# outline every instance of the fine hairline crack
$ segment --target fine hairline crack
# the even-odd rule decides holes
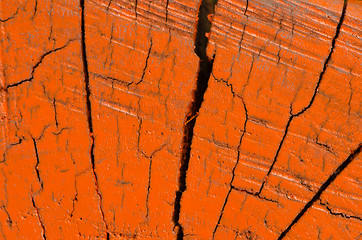
[[[5,19],[0,19],[0,23],[3,23],[15,18],[19,11],[19,8],[17,8],[14,14]]]
[[[32,138],[36,159],[35,171],[36,171],[38,182],[40,183],[41,189],[42,191],[43,189],[43,181],[40,175],[39,166],[40,163],[38,151],[36,140],[35,138]]]
[[[21,80],[21,81],[11,84],[7,85],[4,90],[8,90],[10,88],[18,86],[26,82],[30,82],[34,79],[34,75],[36,70],[42,63],[45,58],[49,55],[56,52],[61,50],[65,48],[72,42],[77,40],[79,39],[69,39],[65,44],[61,46],[48,51],[41,55],[39,59],[33,67],[29,78]]]
[[[39,212],[39,209],[36,204],[34,199],[34,195],[32,194],[31,194],[31,199],[32,205],[34,208],[36,212],[37,217],[39,221],[41,229],[42,229],[42,236],[44,240],[48,239],[46,237],[46,232],[44,224]]]
[[[93,128],[92,115],[90,96],[91,95],[89,77],[89,73],[86,48],[85,35],[85,5],[84,0],[80,0],[81,16],[81,51],[83,66],[84,81],[86,96],[86,108],[88,127],[90,139],[91,139],[90,154],[91,161],[90,162],[94,180],[96,193],[99,198],[99,207],[104,225],[105,226],[106,238],[108,240],[110,239],[110,235],[107,224],[105,220],[105,216],[102,203],[103,199],[102,195],[99,189],[98,178],[95,166],[94,146],[95,141]]]
[[[204,95],[207,89],[209,80],[212,70],[214,58],[210,59],[207,57],[206,50],[209,38],[206,35],[210,33],[211,29],[211,18],[207,18],[215,12],[215,6],[218,0],[202,0],[199,8],[196,28],[195,47],[195,52],[199,58],[199,66],[198,73],[194,90],[192,92],[191,100],[186,111],[183,129],[183,136],[181,144],[181,154],[178,184],[178,189],[175,193],[174,208],[172,219],[177,240],[180,240],[184,238],[184,233],[183,228],[179,221],[181,208],[181,199],[183,194],[186,190],[186,178],[189,165],[192,140],[194,136],[194,128],[198,115],[200,109],[204,99]]]

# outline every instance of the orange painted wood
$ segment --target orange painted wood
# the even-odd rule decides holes
[[[308,239],[360,239],[362,230],[361,146],[362,140],[362,67],[362,3],[356,0],[303,1],[259,0],[219,0],[213,16],[207,51],[212,69],[204,99],[196,98],[204,64],[194,52],[200,0],[33,0],[2,0],[0,6],[0,130],[0,239]],[[198,100],[203,103],[194,116],[188,115]],[[192,132],[189,147],[186,133]]]

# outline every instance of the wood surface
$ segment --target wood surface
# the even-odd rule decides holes
[[[217,0],[187,0],[2,0],[0,7],[0,130],[0,239],[275,239],[362,239],[362,60],[362,1],[355,0]]]

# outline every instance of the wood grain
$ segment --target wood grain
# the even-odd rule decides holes
[[[0,71],[0,239],[357,239],[361,238],[362,198],[361,178],[362,118],[362,35],[361,2],[356,0],[300,0],[218,0],[214,9],[214,0],[63,0],[2,0],[0,7],[1,46]]]

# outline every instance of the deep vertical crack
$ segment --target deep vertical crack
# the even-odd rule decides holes
[[[321,71],[316,85],[314,91],[313,95],[307,106],[306,105],[303,109],[296,113],[293,113],[292,105],[291,107],[289,120],[288,121],[281,141],[279,145],[272,163],[267,173],[259,190],[257,194],[260,195],[266,183],[268,178],[274,167],[277,161],[278,156],[286,138],[290,126],[294,118],[298,117],[310,108],[315,100],[318,91],[324,75],[328,66],[335,48],[336,41],[340,33],[340,32],[345,16],[348,0],[344,0],[342,11],[336,30],[334,37],[332,39],[330,50],[323,64],[322,71]]]
[[[208,41],[208,34],[209,34],[211,30],[211,26],[212,22],[211,21],[212,17],[215,12],[215,6],[217,2],[217,0],[201,0],[200,6],[199,7],[197,24],[196,28],[195,41],[195,52],[201,60],[205,61],[209,61],[209,57],[208,59],[206,52]]]
[[[173,218],[174,228],[177,235],[177,240],[180,240],[184,238],[184,234],[183,229],[179,221],[181,206],[181,201],[182,195],[186,190],[186,178],[189,165],[192,140],[194,135],[194,128],[198,114],[204,99],[204,95],[207,89],[210,76],[212,71],[213,63],[213,58],[209,59],[206,54],[207,45],[209,40],[207,36],[211,30],[211,16],[215,11],[215,6],[218,0],[201,0],[198,15],[195,38],[195,52],[199,58],[199,66],[195,89],[192,92],[192,97],[185,115],[184,123],[183,136],[181,146],[181,156],[178,183],[179,187],[175,194]]]
[[[99,190],[98,178],[95,167],[94,144],[95,140],[94,135],[92,117],[92,113],[90,97],[91,93],[90,91],[89,74],[88,64],[86,52],[85,33],[85,7],[84,0],[80,0],[81,16],[81,48],[83,67],[84,80],[85,84],[86,100],[86,109],[88,125],[89,134],[91,141],[90,153],[91,163],[92,172],[94,177],[95,187],[96,192],[99,198],[99,206],[102,217],[105,227],[106,235],[106,239],[109,240],[110,236],[107,224],[105,220],[105,216],[104,211],[102,205],[102,195]]]
[[[291,223],[281,234],[278,239],[279,240],[283,239],[291,229],[301,218],[315,202],[319,199],[322,194],[334,181],[344,169],[348,167],[348,166],[360,153],[362,149],[362,143],[360,143],[358,147],[354,150],[351,153],[348,157],[332,174],[323,184],[317,192],[313,197],[304,207],[295,218]]]

